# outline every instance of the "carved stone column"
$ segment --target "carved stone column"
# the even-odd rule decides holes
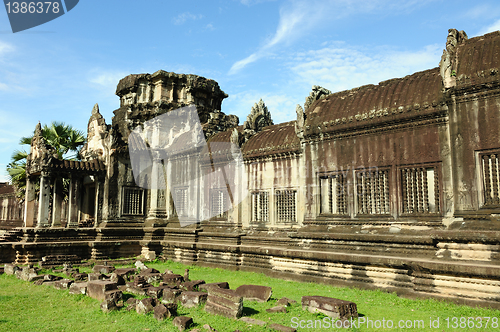
[[[27,176],[26,183],[25,201],[24,222],[24,227],[34,227],[35,219],[35,210],[34,212],[35,206],[35,190],[33,180],[28,177]]]
[[[57,176],[54,180],[53,185],[53,193],[52,216],[52,227],[61,227],[61,222],[62,216],[61,216],[63,197],[63,191],[62,193],[63,186],[62,179],[58,177]]]
[[[148,213],[147,222],[148,226],[152,226],[156,225],[162,222],[158,219],[163,219],[163,223],[168,216],[166,208],[166,201],[167,189],[165,183],[164,173],[163,166],[159,157],[153,154],[153,161],[151,177],[151,182],[150,205]]]
[[[81,186],[81,179],[76,177],[72,176],[70,180],[69,197],[68,219],[67,228],[74,228],[78,227],[79,217],[79,206]]]
[[[50,191],[50,177],[46,174],[42,173],[40,180],[40,184],[39,203],[38,210],[37,227],[48,227],[49,225]]]

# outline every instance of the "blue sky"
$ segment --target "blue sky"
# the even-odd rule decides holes
[[[154,0],[82,0],[72,11],[46,24],[15,34],[11,31],[6,11],[0,7],[0,181],[7,181],[5,168],[21,137],[30,135],[38,122],[63,121],[85,131],[93,105],[97,102],[108,124],[120,100],[113,94],[119,79],[131,73],[152,73],[160,69],[181,73],[195,74],[216,80],[229,96],[222,104],[222,112],[238,115],[242,124],[254,103],[262,98],[268,107],[275,123],[294,120],[296,103],[303,104],[313,85],[320,85],[335,92],[406,75],[438,66],[449,28],[464,30],[471,37],[500,29],[500,4],[496,1],[387,0],[281,1],[251,0],[181,1]]]

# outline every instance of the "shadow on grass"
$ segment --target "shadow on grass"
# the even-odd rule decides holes
[[[243,316],[249,316],[254,315],[259,313],[260,312],[250,307],[243,307]]]

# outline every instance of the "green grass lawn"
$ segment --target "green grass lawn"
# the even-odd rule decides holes
[[[298,327],[297,331],[491,331],[500,331],[500,311],[481,308],[473,308],[435,300],[413,300],[401,298],[394,294],[350,288],[342,288],[319,284],[288,281],[268,277],[262,274],[182,265],[174,262],[150,262],[148,266],[163,272],[167,269],[182,275],[185,268],[190,268],[190,280],[202,279],[207,282],[218,282],[227,281],[232,289],[244,284],[266,285],[272,287],[273,293],[271,300],[266,303],[244,301],[244,315],[267,322],[273,322],[288,326]],[[116,312],[104,313],[100,310],[100,301],[81,295],[70,295],[68,291],[58,290],[48,286],[36,286],[31,283],[19,280],[14,276],[0,275],[0,331],[93,331],[179,331],[172,324],[172,319],[157,323],[152,314],[142,315],[122,309]],[[355,327],[347,328],[325,327],[325,323],[336,323],[322,314],[313,314],[302,310],[300,303],[302,295],[320,295],[356,302],[360,316]],[[203,325],[207,323],[220,332],[230,332],[238,329],[242,331],[270,331],[265,327],[248,325],[247,323],[205,313],[202,308],[190,309],[179,307],[178,314],[192,317],[195,324],[191,329],[198,328],[204,332]],[[287,313],[268,314],[265,309],[272,307],[280,297],[287,297],[299,302],[289,307]],[[484,319],[480,328],[477,317],[491,317],[486,328]],[[430,328],[429,323],[431,317],[435,324],[439,316],[439,328]],[[405,325],[412,328],[397,328],[401,319]],[[415,327],[416,321],[423,321],[423,326]],[[91,268],[80,268],[84,272],[90,272]],[[473,317],[474,321],[466,321],[467,317]],[[372,321],[372,326],[367,326],[368,321]],[[323,328],[319,328],[319,321],[323,324]],[[388,328],[392,322],[394,328]],[[364,319],[365,324],[359,323]],[[467,327],[467,323],[474,327]]]

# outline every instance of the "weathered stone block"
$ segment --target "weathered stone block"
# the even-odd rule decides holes
[[[127,283],[126,285],[126,289],[125,291],[136,295],[143,296],[147,295],[147,288],[143,287],[139,287],[134,285],[134,283]],[[120,287],[122,287],[121,285]]]
[[[234,319],[241,317],[242,312],[225,306],[217,303],[212,302],[208,300],[204,308],[204,310],[208,313],[222,316]]]
[[[198,306],[201,304],[205,303],[207,299],[207,293],[203,292],[182,292],[181,296],[180,297],[181,303],[184,307],[189,308]]]
[[[18,278],[19,278],[26,281],[32,281],[32,279],[37,277],[38,275],[37,271],[33,268],[28,267],[24,267],[19,274]],[[17,274],[17,271],[16,272]]]
[[[173,322],[172,322],[174,326],[178,327],[179,331],[183,331],[190,327],[193,322],[192,318],[185,316],[179,316],[174,318]]]
[[[243,297],[244,299],[252,301],[267,302],[272,295],[272,291],[271,287],[266,286],[254,285],[242,285],[236,289],[236,293]]]
[[[88,281],[91,281],[102,280],[106,279],[106,276],[100,273],[89,273],[88,276]]]
[[[54,286],[54,288],[59,289],[68,289],[74,282],[73,280],[67,279],[63,279],[55,281]]]
[[[216,283],[212,283],[202,284],[198,286],[198,289],[201,291],[207,291],[208,288],[213,286],[224,289],[229,289],[229,284],[226,282],[218,282]]]
[[[146,269],[142,269],[139,274],[139,275],[143,275],[156,274],[161,272],[153,268],[148,268]]]
[[[356,304],[353,302],[332,298],[320,296],[302,296],[302,308],[312,313],[320,312],[330,317],[342,319],[346,319],[352,317],[358,317],[357,308]]]
[[[277,306],[275,307],[274,307],[266,309],[266,312],[271,313],[285,313],[287,312],[286,307],[282,306]]]
[[[137,302],[136,308],[136,312],[140,314],[145,314],[152,311],[157,304],[156,299],[152,298],[145,298],[147,299],[143,299]]]
[[[177,303],[163,303],[164,306],[171,312],[172,316],[178,315],[177,314],[177,310],[178,306]]]
[[[146,282],[150,284],[152,283],[156,283],[161,281],[162,279],[162,275],[159,273],[148,273],[150,274],[146,274],[142,275],[146,278]]]
[[[113,272],[115,273],[119,276],[120,276],[126,280],[130,280],[130,277],[138,272],[137,271],[137,270],[133,268],[118,268]]]
[[[286,307],[291,305],[292,304],[296,304],[297,302],[297,301],[284,297],[280,299],[276,302],[276,305],[280,306],[284,306]]]
[[[183,276],[176,274],[163,274],[162,276],[162,280],[164,284],[171,286],[175,286],[180,285],[183,281]]]
[[[162,303],[176,303],[178,302],[182,292],[178,289],[172,289],[164,288],[163,290]]]
[[[84,296],[87,292],[87,282],[75,282],[71,284],[69,288],[69,293],[72,294],[76,295],[79,294],[84,294]]]
[[[161,299],[163,294],[163,287],[149,287],[148,289],[147,287],[146,294],[149,296],[156,298]]]
[[[5,264],[4,266],[4,270],[5,274],[10,275],[14,275],[17,270],[19,270],[21,269],[17,266],[13,264]]]
[[[155,307],[154,308],[154,316],[158,321],[162,321],[165,319],[170,318],[172,314],[171,313],[168,309],[167,307],[162,304],[160,304]]]
[[[56,276],[48,274],[46,275],[44,275],[44,280],[49,281],[55,281],[63,279],[63,278],[59,276]]]
[[[96,265],[93,267],[93,271],[94,273],[107,274],[112,273],[115,269],[115,267],[114,266],[102,265]]]
[[[88,274],[84,273],[76,273],[71,276],[76,280],[74,281],[87,281],[88,279]]]
[[[144,263],[140,261],[136,261],[135,264],[134,264],[139,271],[147,269],[147,267]]]
[[[214,286],[208,288],[208,292],[207,303],[205,307],[205,311],[214,314],[220,315],[231,318],[237,318],[241,317],[243,309],[243,298],[239,295],[234,290],[224,289]]]
[[[266,324],[265,322],[261,320],[255,319],[248,317],[242,317],[238,320],[243,321],[249,324],[254,325],[264,326]]]
[[[205,281],[203,280],[193,280],[195,281],[190,281],[182,283],[182,289],[188,291],[196,291],[198,290],[200,285],[205,284]]]
[[[109,280],[116,283],[118,285],[125,285],[125,278],[124,280],[123,276],[116,274],[118,273],[113,272],[111,275]]]
[[[98,300],[105,300],[106,298],[106,292],[109,291],[113,290],[117,290],[117,284],[110,281],[96,280],[94,281],[90,281],[88,282],[87,291],[88,296],[94,298]]]
[[[42,275],[37,275],[37,276],[30,278],[30,282],[33,282],[34,283],[40,280],[43,284],[44,278],[44,276]]]
[[[266,326],[270,329],[273,329],[278,331],[287,332],[296,332],[296,329],[291,327],[286,326],[279,324],[273,323]]]
[[[111,300],[115,301],[117,303],[122,299],[123,295],[122,291],[120,290],[110,290],[105,293],[105,299],[108,300],[108,299]]]
[[[104,300],[101,304],[101,310],[104,312],[112,312],[110,311],[118,310],[118,308],[114,300],[110,299],[106,300]]]

